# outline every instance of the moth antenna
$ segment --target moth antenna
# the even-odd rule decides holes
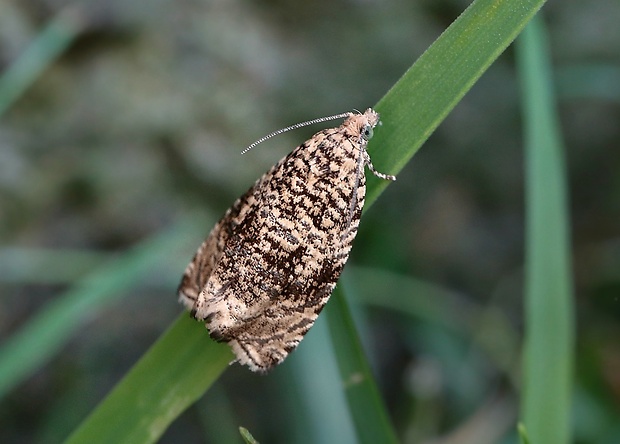
[[[327,121],[348,117],[352,114],[348,112],[339,114],[315,119],[295,124],[290,126],[273,132],[261,138],[250,145],[241,152],[241,154],[245,154],[256,146],[265,141],[273,137],[286,132],[303,127]]]

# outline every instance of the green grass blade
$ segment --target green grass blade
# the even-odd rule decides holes
[[[203,324],[196,322],[185,313],[163,335],[139,361],[92,414],[82,424],[66,442],[74,444],[81,443],[129,443],[133,444],[154,442],[159,438],[174,419],[205,392],[226,368],[233,357],[231,349],[225,344],[219,344],[210,339]]]
[[[555,110],[548,45],[542,20],[536,19],[528,27],[519,41],[517,53],[523,88],[526,162],[526,249],[524,383],[522,405],[523,421],[532,443],[561,444],[570,442],[569,413],[571,401],[571,386],[574,336],[569,236],[569,220],[565,163],[557,115]]]
[[[94,271],[77,282],[74,287],[42,309],[25,325],[0,346],[0,398],[16,385],[22,381],[54,355],[81,326],[84,320],[129,289],[143,280],[152,267],[169,254],[170,250],[187,238],[189,230],[187,226],[182,226],[147,241],[121,257]]]
[[[326,310],[328,322],[344,389],[357,433],[358,441],[362,443],[397,443],[398,441],[389,419],[383,402],[367,362],[352,318],[345,298],[339,285],[336,289]]]
[[[380,147],[380,151],[371,151],[373,163],[380,171],[392,174],[398,173],[475,82],[516,37],[530,19],[546,0],[476,0],[467,9],[432,45],[376,105],[375,109],[381,114],[382,126],[376,130],[369,149]],[[366,207],[371,205],[388,183],[371,175],[368,180]]]
[[[246,444],[259,444],[259,443],[251,434],[247,429],[243,427],[239,427],[239,431],[243,439]]]
[[[520,444],[530,444],[526,428],[525,427],[522,423],[519,423],[517,427],[517,431],[519,436],[519,440]]]
[[[57,57],[64,51],[81,31],[84,24],[78,8],[71,7],[65,9],[52,19],[25,51],[0,77],[0,117],[4,114],[7,110]]]

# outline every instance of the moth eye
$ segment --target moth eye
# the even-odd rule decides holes
[[[366,140],[369,140],[373,135],[373,130],[372,126],[368,125],[367,125],[363,128],[362,133],[362,138]]]

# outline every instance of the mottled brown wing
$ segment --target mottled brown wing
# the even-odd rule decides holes
[[[179,289],[179,297],[198,319],[205,320],[212,338],[230,343],[239,361],[256,371],[266,371],[281,362],[297,345],[314,322],[327,301],[347,259],[357,230],[365,196],[364,166],[370,163],[365,147],[367,140],[360,132],[370,124],[361,115],[347,119],[341,127],[320,132],[283,159],[257,181],[255,185],[231,207],[201,247],[187,270]],[[378,120],[378,115],[374,115],[370,129]]]

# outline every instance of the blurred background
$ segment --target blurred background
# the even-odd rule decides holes
[[[182,311],[173,294],[180,276],[200,242],[229,205],[269,167],[319,128],[306,128],[277,137],[241,157],[242,148],[271,131],[311,118],[372,106],[470,2],[462,0],[379,1],[375,0],[322,1],[156,0],[70,2],[58,0],[0,0],[0,70],[3,74],[0,117],[0,341],[10,338],[37,313],[68,292],[75,281],[107,261],[189,221],[193,229],[153,260],[157,270],[146,273],[138,286],[79,314],[79,330],[33,374],[0,397],[0,443],[57,442],[65,438]],[[484,75],[364,217],[343,280],[364,336],[365,345],[396,429],[404,442],[465,443],[515,442],[519,392],[524,226],[523,158],[519,90],[511,48]],[[620,26],[620,6],[616,0],[551,0],[544,9],[549,30],[569,173],[574,275],[578,326],[574,418],[575,443],[620,443]],[[295,353],[269,376],[260,377],[234,365],[207,395],[172,424],[161,441],[196,443],[240,442],[236,428],[243,424],[262,442],[350,442],[354,436],[342,397],[323,319],[319,321]],[[25,64],[35,83],[19,92],[25,73],[11,80],[6,72],[28,53],[29,46],[36,40],[60,54],[39,75]]]

